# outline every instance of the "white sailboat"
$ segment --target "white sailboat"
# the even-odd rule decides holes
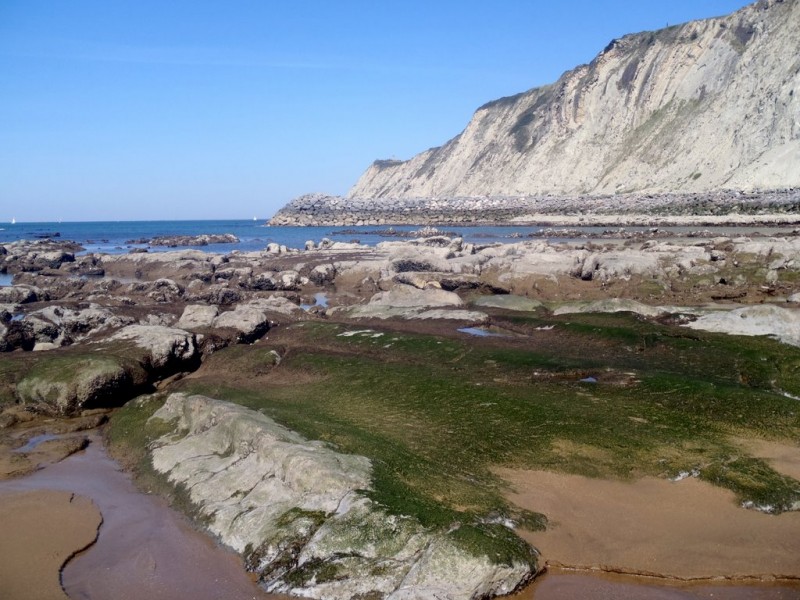
[[[15,217],[12,217],[11,224],[16,224],[16,220]]]

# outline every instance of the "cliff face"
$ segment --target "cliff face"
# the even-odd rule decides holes
[[[604,194],[622,192],[697,192],[718,189],[775,189],[800,185],[800,0],[762,0],[729,16],[693,22],[657,31],[632,34],[611,42],[592,62],[565,73],[556,83],[491,102],[479,108],[464,131],[441,147],[431,149],[405,161],[375,161],[350,191],[349,197],[382,198],[559,194]]]

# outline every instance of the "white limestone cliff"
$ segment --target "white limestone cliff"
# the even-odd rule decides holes
[[[433,148],[406,161],[375,161],[350,191],[349,198],[418,198],[560,194],[594,195],[619,193],[698,192],[721,189],[775,189],[800,186],[800,0],[761,0],[728,16],[691,22],[657,31],[627,35],[610,43],[592,62],[567,72],[555,83],[486,104],[478,109],[464,131],[441,147]]]

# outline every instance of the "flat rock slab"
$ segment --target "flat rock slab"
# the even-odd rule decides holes
[[[515,311],[534,311],[541,307],[542,303],[538,300],[534,300],[521,296],[508,294],[506,295],[497,295],[483,296],[473,301],[474,306],[486,308],[496,308]]]
[[[571,303],[565,304],[554,309],[552,314],[557,315],[580,313],[603,313],[630,312],[649,317],[656,317],[671,312],[667,308],[646,305],[636,301],[614,298],[588,302]]]
[[[100,512],[90,499],[65,491],[38,490],[0,494],[0,521],[2,528],[0,539],[0,597],[10,599],[44,600],[68,599],[60,584],[60,571],[65,562],[76,553],[89,546],[95,541],[102,519]]]
[[[702,316],[695,321],[689,323],[685,326],[695,329],[739,335],[755,336],[764,335],[775,337],[784,343],[800,347],[800,312],[794,309],[790,309],[769,305],[755,305],[727,311],[719,311]]]

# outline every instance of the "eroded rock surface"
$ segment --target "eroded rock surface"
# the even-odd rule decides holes
[[[790,309],[769,305],[757,305],[726,311],[722,310],[703,315],[696,320],[686,324],[688,328],[739,335],[756,336],[762,335],[774,337],[785,343],[800,347],[800,313],[795,309]]]
[[[536,572],[536,554],[532,549],[505,564],[466,547],[458,541],[457,527],[448,531],[427,528],[411,517],[390,514],[363,495],[371,486],[371,465],[367,458],[337,453],[319,442],[310,442],[254,410],[205,397],[172,394],[152,419],[170,423],[173,431],[153,442],[151,449],[153,467],[172,482],[185,488],[200,517],[223,542],[243,554],[268,590],[287,592],[313,598],[348,599],[359,596],[403,600],[430,598],[457,599],[480,598],[510,592]]]
[[[147,382],[147,371],[139,364],[122,360],[118,356],[87,355],[64,357],[54,357],[38,364],[28,371],[15,387],[15,398],[22,404],[37,406],[40,410],[51,411],[63,414],[71,414],[87,406],[104,403],[115,404],[113,396],[117,395],[123,399]]]
[[[171,365],[191,362],[197,358],[197,347],[195,335],[181,329],[162,326],[144,325],[131,325],[122,329],[109,338],[109,342],[120,341],[130,341],[140,352],[142,361],[156,369],[162,369]]]

